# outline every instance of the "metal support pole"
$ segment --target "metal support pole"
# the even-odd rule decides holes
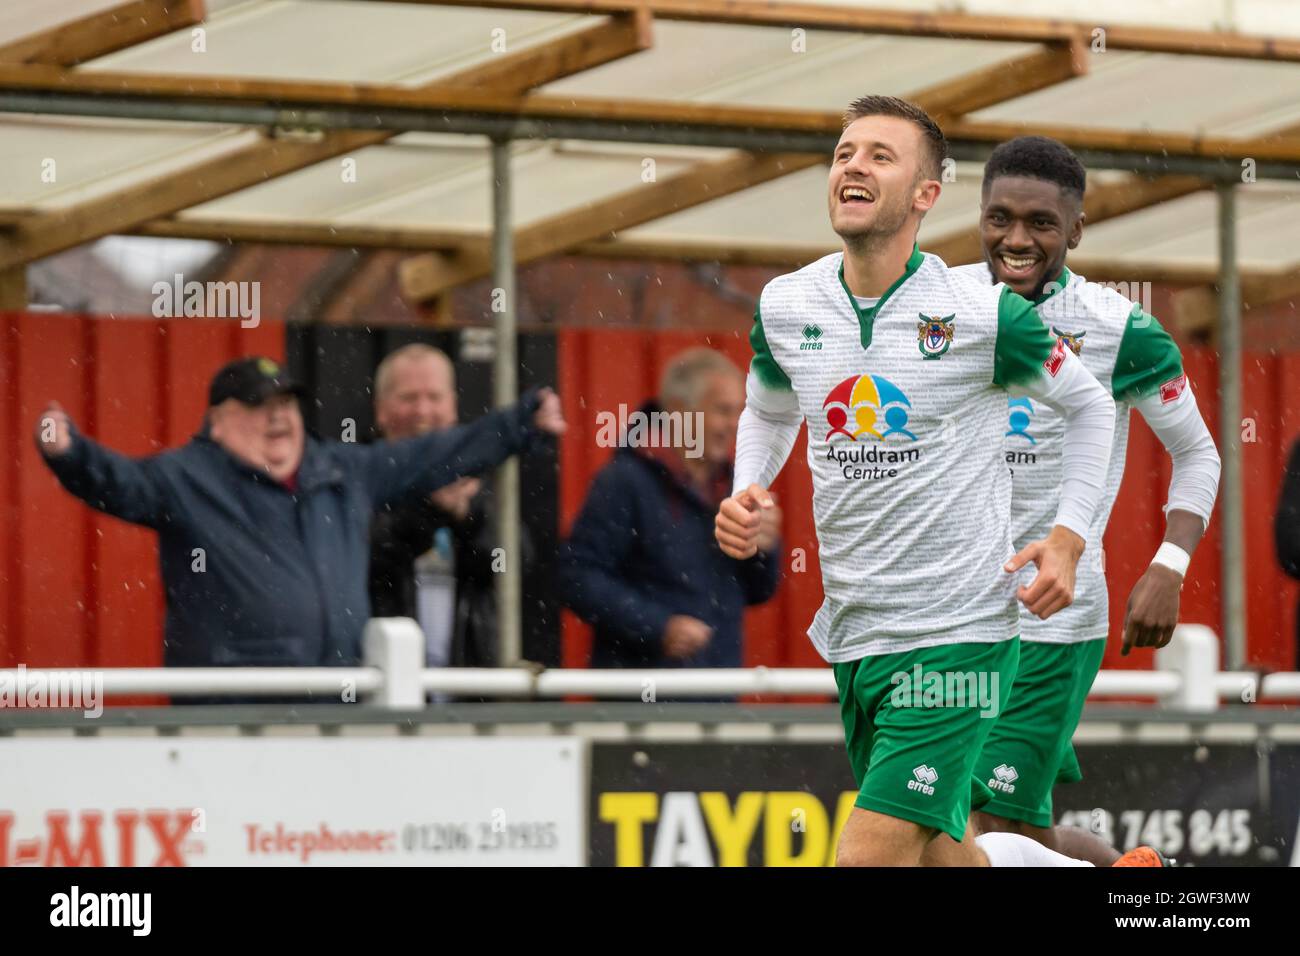
[[[1245,666],[1246,646],[1244,535],[1241,430],[1241,335],[1240,292],[1236,240],[1236,183],[1222,182],[1216,186],[1218,202],[1219,278],[1219,307],[1218,340],[1220,399],[1219,429],[1222,476],[1220,492],[1222,523],[1222,625],[1228,670],[1239,670]]]
[[[518,398],[517,376],[515,266],[511,204],[510,139],[492,140],[493,208],[493,231],[492,238],[493,272],[492,306],[495,316],[495,346],[493,384],[494,404],[498,408],[513,404]],[[498,666],[510,667],[522,658],[522,576],[520,538],[520,486],[518,457],[511,457],[498,470],[496,480],[496,540],[501,551],[493,560],[504,559],[504,567],[496,576],[496,595],[498,611]]]

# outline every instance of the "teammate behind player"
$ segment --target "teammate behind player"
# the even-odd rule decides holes
[[[1066,266],[1067,253],[1078,246],[1083,230],[1084,167],[1066,145],[1046,137],[1028,136],[1002,143],[992,154],[984,170],[980,229],[985,263],[957,269],[1007,286],[1033,302],[1051,331],[1115,397],[1117,415],[1106,489],[1086,538],[1089,555],[1078,569],[1074,603],[1047,621],[1022,612],[1020,666],[1009,701],[986,742],[976,770],[995,794],[976,819],[977,829],[1022,833],[1066,854],[1108,866],[1120,855],[1104,840],[1082,829],[1052,826],[1052,787],[1083,777],[1070,741],[1102,659],[1108,630],[1107,588],[1101,556],[1102,536],[1123,475],[1131,407],[1139,411],[1173,458],[1164,542],[1129,597],[1121,650],[1167,645],[1177,624],[1183,575],[1209,520],[1217,492],[1220,460],[1187,381],[1177,347],[1158,322],[1126,297],[1071,272]],[[1053,411],[1021,398],[1012,404],[1004,449],[1013,473],[1012,528],[1016,547],[1038,539],[1050,529],[1061,475],[1065,422]]]
[[[733,494],[720,507],[715,533],[724,552],[739,559],[754,554],[760,509],[772,505],[767,489],[780,470],[805,419],[825,600],[808,633],[836,673],[849,756],[860,790],[837,847],[840,865],[987,865],[990,860],[968,831],[968,813],[991,795],[974,773],[976,758],[1014,679],[1019,649],[1017,597],[1043,618],[1070,604],[1076,567],[1106,475],[1115,404],[1072,353],[1055,343],[1027,300],[951,269],[914,246],[921,219],[938,198],[946,142],[924,111],[893,97],[870,96],[851,105],[829,170],[828,199],[831,224],[845,249],[768,283],[761,295],[750,340],[754,348],[738,439]],[[1009,525],[1011,481],[1000,450],[1006,419],[1006,387],[1060,407],[1068,424],[1059,512],[1048,536],[1013,553]],[[1016,834],[988,834],[989,848],[1018,845],[1015,862],[1068,866],[1076,863]],[[1013,572],[1032,560],[1039,571],[1031,584],[1016,591]],[[910,682],[946,689],[935,696]],[[942,832],[963,843],[933,841]]]

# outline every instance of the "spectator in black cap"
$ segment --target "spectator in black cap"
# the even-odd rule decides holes
[[[157,530],[167,605],[164,660],[168,666],[348,666],[360,663],[362,631],[370,615],[367,574],[370,518],[379,506],[430,493],[462,476],[483,472],[523,449],[537,433],[559,434],[564,426],[557,396],[549,389],[527,393],[518,404],[494,412],[469,425],[430,433],[407,441],[369,445],[319,441],[305,435],[296,386],[274,360],[253,357],[227,364],[212,380],[205,426],[185,445],[154,456],[129,459],[80,434],[58,404],[51,402],[38,420],[35,437],[46,462],[65,488],[99,510]]]

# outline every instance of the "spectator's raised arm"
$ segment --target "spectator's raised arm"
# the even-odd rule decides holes
[[[164,496],[147,459],[133,459],[111,450],[79,433],[59,403],[51,401],[38,419],[35,429],[35,440],[45,462],[66,490],[96,509],[127,521],[155,527],[161,522],[164,511]]]
[[[550,388],[527,393],[518,403],[489,413],[472,423],[400,441],[379,443],[359,449],[372,500],[377,508],[395,502],[411,494],[427,494],[461,477],[481,473],[502,463],[510,456],[526,450],[534,436],[540,433],[558,435],[565,429],[558,398]]]

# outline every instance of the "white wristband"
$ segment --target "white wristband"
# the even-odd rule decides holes
[[[1169,568],[1184,577],[1190,562],[1190,556],[1186,551],[1169,541],[1163,541],[1151,563],[1160,564]]]

